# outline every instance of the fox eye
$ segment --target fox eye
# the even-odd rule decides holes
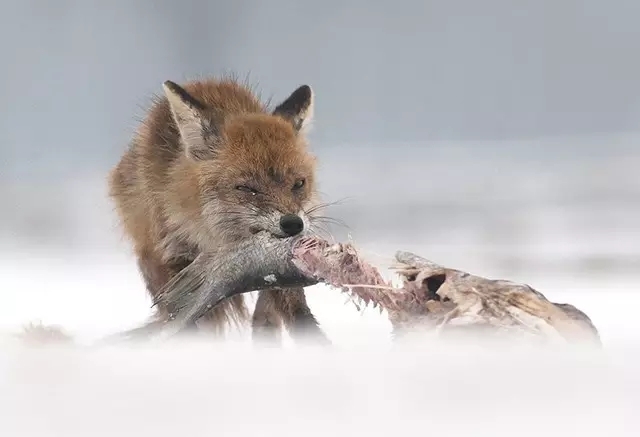
[[[301,188],[305,185],[305,179],[299,179],[294,183],[293,188],[295,190],[297,190]]]
[[[237,185],[235,188],[240,191],[246,192],[251,194],[255,196],[256,195],[258,194],[258,191],[248,186],[242,185]]]

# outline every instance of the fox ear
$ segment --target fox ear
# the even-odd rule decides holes
[[[183,88],[171,81],[164,81],[163,86],[164,92],[168,100],[172,115],[180,133],[185,149],[187,156],[195,160],[211,159],[215,151],[215,144],[217,139],[218,133],[210,120],[202,114],[205,109],[204,105],[192,96]]]
[[[313,100],[314,96],[311,87],[307,85],[303,85],[298,88],[288,97],[274,109],[273,114],[278,115],[288,120],[293,124],[294,128],[298,131],[306,127],[311,123],[313,115]]]

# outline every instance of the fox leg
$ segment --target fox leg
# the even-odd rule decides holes
[[[321,344],[330,344],[329,339],[325,335],[307,304],[303,288],[282,289],[277,288],[261,291],[258,297],[252,323],[254,340],[265,341],[272,343],[281,341],[281,332],[282,326],[286,327],[294,341],[310,340],[314,343]]]
[[[283,322],[282,318],[276,308],[277,299],[273,297],[277,290],[267,290],[258,292],[258,297],[252,319],[252,337],[254,342],[259,342],[266,345],[273,346],[281,345],[282,337],[281,335]]]

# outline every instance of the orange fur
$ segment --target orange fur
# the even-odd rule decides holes
[[[309,152],[301,127],[311,113],[313,96],[309,87],[301,86],[271,112],[247,86],[228,78],[193,81],[180,86],[165,81],[165,96],[156,98],[128,148],[109,176],[110,193],[126,234],[131,241],[149,293],[154,297],[166,283],[202,251],[222,250],[259,230],[266,230],[282,238],[283,226],[279,220],[284,215],[297,215],[305,224],[305,230],[313,225],[313,216],[307,213],[316,202],[315,159]],[[254,326],[264,327],[263,319],[282,321],[288,327],[309,326],[312,332],[321,333],[307,306],[303,290],[261,292],[259,299],[263,301],[254,315]],[[218,332],[230,320],[242,322],[248,319],[248,313],[242,295],[230,298],[200,320]],[[277,321],[270,329],[274,338],[279,327]]]

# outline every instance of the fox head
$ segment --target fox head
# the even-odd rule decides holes
[[[236,241],[256,232],[265,231],[282,238],[308,232],[313,226],[312,210],[316,202],[315,177],[315,157],[308,152],[303,128],[311,121],[313,109],[313,91],[308,85],[300,86],[270,112],[223,112],[218,108],[210,106],[174,82],[166,81],[163,86],[183,150],[181,160],[196,181],[199,215],[209,234],[226,241]]]

